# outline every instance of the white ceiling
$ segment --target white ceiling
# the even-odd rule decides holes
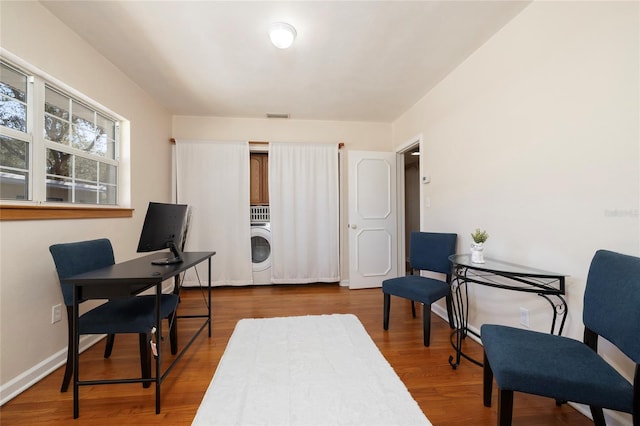
[[[42,1],[43,5],[100,52],[173,114],[231,117],[264,117],[268,113],[289,113],[292,119],[306,119],[393,122],[525,7],[530,1],[255,1]],[[298,36],[290,50],[280,50],[271,45],[267,34],[270,23],[284,20],[296,28]]]

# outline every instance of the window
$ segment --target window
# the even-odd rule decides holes
[[[30,176],[30,136],[27,132],[27,94],[28,76],[4,63],[0,63],[0,123],[2,130],[0,137],[0,197],[14,199],[28,199]]]
[[[0,61],[0,88],[0,198],[4,200],[23,200],[95,205],[118,205],[118,146],[120,134],[120,122],[110,114],[91,104],[89,100],[72,95],[58,86],[38,76],[32,76],[4,61]]]

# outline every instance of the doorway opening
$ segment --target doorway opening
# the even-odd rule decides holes
[[[422,204],[421,199],[420,174],[420,149],[422,136],[412,139],[397,151],[398,165],[397,169],[398,179],[398,209],[399,213],[398,228],[398,236],[399,272],[404,271],[404,276],[411,273],[409,261],[410,255],[410,235],[412,231],[421,231],[421,208]]]

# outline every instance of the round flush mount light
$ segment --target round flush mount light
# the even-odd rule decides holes
[[[287,23],[282,22],[278,22],[271,25],[269,32],[270,37],[271,41],[276,47],[281,49],[285,49],[291,46],[296,37],[297,33],[294,27]]]

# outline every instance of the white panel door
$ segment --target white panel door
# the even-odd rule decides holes
[[[361,288],[380,287],[383,280],[397,276],[397,235],[396,192],[396,154],[388,152],[348,151],[349,203],[349,287],[353,289]]]

